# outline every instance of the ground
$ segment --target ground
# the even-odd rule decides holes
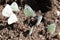
[[[57,0],[59,1],[55,0],[50,1],[52,2],[52,6],[51,10],[50,10],[46,12],[38,12],[37,10],[36,14],[39,14],[43,16],[43,18],[41,24],[37,26],[35,25],[31,27],[34,27],[34,31],[33,31],[32,35],[28,35],[30,30],[29,31],[29,27],[32,26],[27,23],[27,21],[31,19],[26,18],[23,12],[23,7],[21,10],[21,6],[19,6],[20,10],[20,11],[21,12],[17,13],[16,14],[19,19],[18,22],[14,23],[10,25],[8,25],[7,20],[9,18],[4,18],[6,17],[2,16],[2,11],[4,7],[4,5],[0,5],[0,40],[60,40],[60,16],[57,16],[56,11],[56,10],[60,10],[59,8],[60,2],[59,0]],[[55,26],[57,26],[56,29],[55,33],[51,35],[47,29],[47,27],[46,29],[47,25],[51,24],[49,23],[54,23],[55,21],[57,25]],[[35,22],[36,20],[35,21],[31,23],[30,21],[30,24],[31,24]],[[35,19],[36,19],[36,18],[35,17]],[[58,21],[57,22],[57,20],[58,20]]]

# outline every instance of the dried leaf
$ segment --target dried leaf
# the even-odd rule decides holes
[[[24,13],[27,17],[28,16],[33,16],[33,17],[37,15],[35,13],[30,6],[26,5],[25,4]]]

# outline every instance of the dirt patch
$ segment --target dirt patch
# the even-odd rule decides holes
[[[19,0],[16,1],[19,6],[20,7],[21,7],[20,11],[21,10],[18,14],[15,14],[18,16],[19,20],[17,23],[14,23],[10,25],[7,24],[7,17],[6,19],[3,15],[2,17],[2,11],[4,7],[4,6],[6,3],[11,4],[13,1],[12,0],[8,1],[7,2],[3,0],[4,1],[0,1],[0,5],[1,3],[0,8],[0,40],[60,40],[60,33],[59,35],[60,29],[60,16],[57,16],[55,10],[60,10],[59,8],[60,2],[59,0],[58,1],[56,0],[48,0],[50,1],[46,0],[47,1],[43,0],[40,0],[42,1],[38,0],[37,1],[35,0],[26,0],[20,1],[22,0],[18,1]],[[32,19],[30,18],[26,18],[23,12],[23,9],[25,4],[27,4],[31,6],[34,11],[35,9],[36,13],[36,14],[41,14],[43,17],[41,24],[37,26],[35,25],[37,21],[37,16]],[[55,31],[54,35],[51,36],[51,35],[48,31],[46,27],[48,26],[46,25],[48,25],[55,22],[57,20],[59,20],[55,23],[57,24],[56,33]],[[33,31],[32,35],[29,35],[30,30],[28,30],[32,27],[34,27],[34,31]],[[38,12],[39,9],[41,12],[41,13]]]

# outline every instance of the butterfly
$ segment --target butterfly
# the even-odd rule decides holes
[[[8,17],[8,24],[10,24],[14,23],[18,21],[18,19],[16,15],[16,14],[13,13],[13,10],[17,11],[16,10],[18,11],[17,8],[18,7],[14,8],[13,4],[16,4],[14,3],[16,2],[12,3],[12,7],[15,9],[12,10],[11,6],[8,4],[7,3],[4,9],[3,8],[2,14],[3,16]],[[15,5],[17,6],[19,5]]]
[[[44,16],[40,16],[39,15],[38,20],[36,24],[37,25],[39,25],[40,24],[43,17]]]
[[[2,11],[2,15],[6,17],[10,17],[13,13],[11,8],[9,4],[8,3]]]
[[[12,11],[17,12],[19,12],[18,4],[15,2],[14,1],[11,5],[11,7]]]
[[[54,33],[56,28],[56,24],[55,23],[51,23],[53,24],[48,25],[48,30],[52,35]]]
[[[16,15],[14,14],[12,14],[8,19],[8,24],[12,24],[18,21],[18,19]]]
[[[29,5],[25,4],[24,12],[25,16],[29,17],[28,16],[30,17],[31,16],[34,16],[32,17],[36,16],[35,11],[33,11],[33,10]]]

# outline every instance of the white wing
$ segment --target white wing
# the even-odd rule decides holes
[[[53,23],[49,25],[48,26],[48,31],[51,33],[49,34],[53,34],[56,30],[56,25],[57,24]]]
[[[40,24],[43,17],[44,16],[40,16],[39,15],[38,20],[36,25],[38,26]]]
[[[8,20],[8,24],[11,24],[17,22],[18,20],[17,16],[14,14],[12,14]]]
[[[6,17],[10,17],[13,13],[11,8],[9,4],[7,4],[3,10],[2,13],[2,15]]]
[[[12,10],[15,12],[19,12],[18,4],[15,2],[14,1],[11,5]]]
[[[24,10],[24,14],[27,16],[34,16],[32,17],[36,16],[35,11],[33,11],[33,10],[30,6],[26,4]]]

